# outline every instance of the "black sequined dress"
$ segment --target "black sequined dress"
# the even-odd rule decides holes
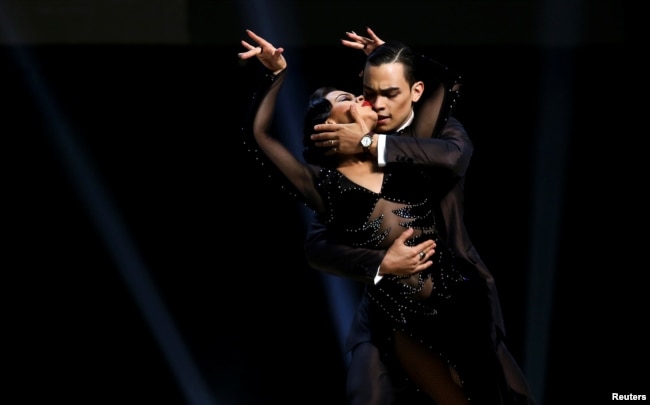
[[[402,370],[393,353],[392,339],[395,331],[399,330],[416,339],[442,358],[455,373],[471,397],[498,397],[500,377],[487,382],[483,376],[498,376],[499,370],[489,340],[490,316],[487,288],[479,275],[462,261],[456,261],[453,252],[445,246],[439,235],[436,220],[437,201],[430,188],[420,186],[442,180],[434,168],[395,165],[385,168],[381,191],[376,193],[356,184],[334,169],[320,169],[317,179],[318,190],[328,203],[323,220],[328,229],[328,238],[352,246],[376,249],[387,249],[406,228],[414,228],[414,235],[406,244],[413,246],[429,238],[436,241],[436,252],[432,259],[435,263],[424,271],[408,278],[386,275],[379,283],[367,285],[365,292],[370,302],[374,341],[383,354],[384,360],[394,370]],[[411,383],[404,372],[396,372],[395,376]]]
[[[261,117],[270,117],[269,111],[274,109],[278,91],[285,75],[283,71],[279,76],[265,74],[261,89],[254,95],[251,113],[243,129],[244,143],[255,160],[263,164],[269,176],[315,211],[326,225],[329,240],[351,246],[385,250],[407,228],[413,228],[415,232],[407,244],[415,245],[427,239],[434,239],[437,244],[432,266],[419,274],[409,277],[385,276],[379,283],[368,285],[364,291],[371,304],[370,315],[373,319],[373,338],[383,355],[386,363],[395,370],[401,370],[394,356],[392,341],[395,331],[401,331],[416,339],[446,362],[470,397],[479,399],[473,403],[499,404],[498,393],[502,386],[502,380],[490,338],[491,315],[486,284],[474,269],[455,260],[452,251],[446,247],[439,233],[439,226],[436,222],[440,196],[433,193],[431,185],[440,180],[442,190],[447,174],[435,167],[423,165],[395,164],[383,168],[382,190],[374,192],[355,183],[333,167],[322,167],[304,163],[294,157],[272,137],[253,135]],[[396,372],[397,376],[409,382],[404,373]]]

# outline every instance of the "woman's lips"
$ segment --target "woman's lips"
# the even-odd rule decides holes
[[[372,104],[370,102],[366,101],[365,100],[362,104],[362,107],[368,106],[372,107]]]

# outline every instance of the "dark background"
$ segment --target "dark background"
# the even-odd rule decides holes
[[[475,245],[497,279],[512,352],[524,368],[541,404],[610,402],[612,392],[648,394],[647,372],[633,373],[633,366],[648,360],[638,343],[643,324],[630,318],[644,308],[636,291],[639,281],[629,275],[637,249],[628,241],[626,223],[640,224],[642,218],[625,203],[635,195],[631,175],[637,172],[632,155],[640,149],[621,116],[628,104],[623,9],[619,2],[508,2],[504,1],[418,2],[246,2],[224,1],[148,2],[62,1],[4,2],[0,67],[6,161],[7,243],[8,330],[12,339],[6,347],[11,384],[26,402],[46,398],[72,403],[126,402],[195,404],[344,403],[345,371],[333,303],[349,314],[354,308],[344,304],[350,291],[354,300],[361,287],[309,268],[304,261],[302,207],[265,180],[240,143],[239,125],[253,85],[254,63],[241,63],[236,56],[248,27],[283,47],[293,73],[290,98],[300,114],[309,90],[327,81],[356,91],[363,56],[339,44],[345,32],[370,26],[384,39],[398,39],[463,73],[464,87],[457,113],[476,145],[467,181],[466,220]]]

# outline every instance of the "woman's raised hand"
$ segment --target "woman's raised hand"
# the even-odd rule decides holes
[[[256,56],[264,66],[275,74],[279,73],[287,67],[287,63],[283,55],[284,49],[275,47],[270,43],[250,30],[246,30],[246,32],[251,39],[258,45],[254,46],[242,39],[241,44],[248,50],[238,54],[239,58],[244,60]]]
[[[363,51],[367,57],[374,49],[386,42],[382,40],[368,27],[367,30],[369,37],[364,37],[357,34],[353,31],[345,33],[350,40],[341,39],[343,45],[354,49],[358,49]]]

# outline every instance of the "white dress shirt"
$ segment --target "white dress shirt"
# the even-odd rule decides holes
[[[386,138],[387,134],[378,134],[377,147],[377,151],[378,163],[379,167],[383,167],[386,165],[385,154],[385,148]],[[405,122],[396,132],[398,132],[402,130],[412,123],[414,116],[414,112],[412,109],[410,116]],[[377,284],[384,277],[379,274],[380,267],[378,267],[376,275],[374,278],[374,284]]]

